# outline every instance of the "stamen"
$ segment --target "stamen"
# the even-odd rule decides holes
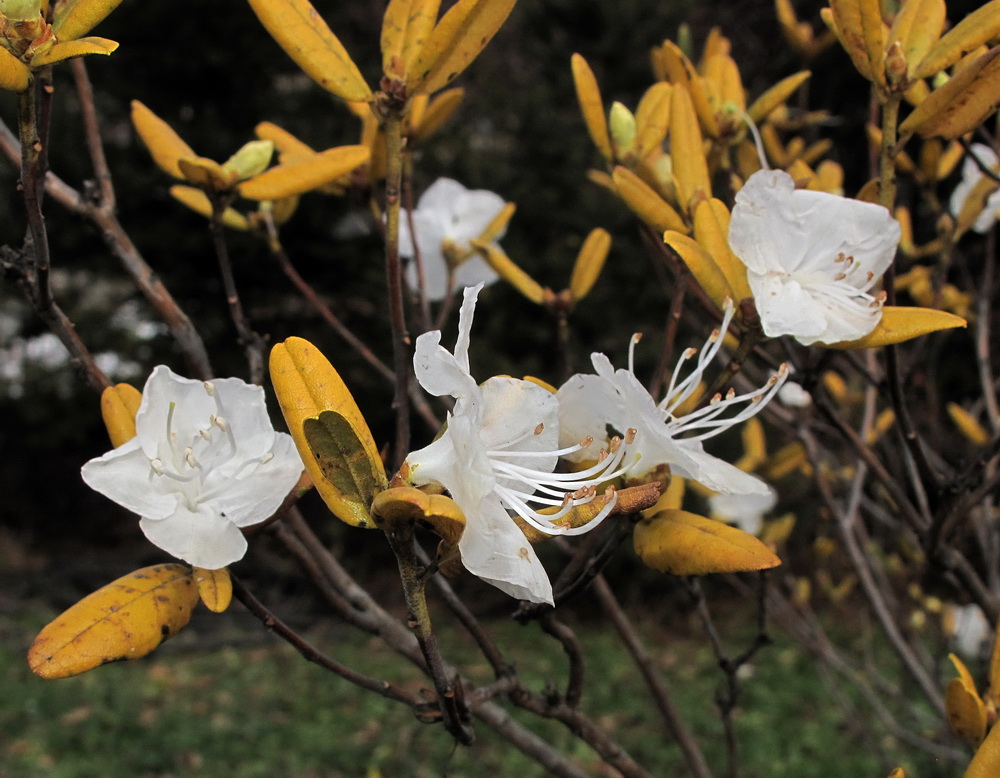
[[[190,467],[194,468],[198,466],[197,460],[194,458],[193,447],[189,446],[184,448],[184,460]]]
[[[262,456],[260,460],[260,464],[265,464],[269,462],[274,459],[274,452],[269,452]]]
[[[540,422],[535,428],[534,431],[534,435],[540,435],[544,428],[544,424]]]
[[[211,433],[208,429],[199,430],[199,435],[208,442],[212,441]]]
[[[213,414],[209,418],[212,426],[215,426],[224,432],[227,431],[227,422],[223,417]]]
[[[164,473],[162,460],[155,458],[150,460],[150,464],[151,468],[155,474],[161,477]]]
[[[209,381],[203,382],[203,386],[207,394],[211,397],[215,397],[215,387],[213,383]]]
[[[641,332],[637,332],[632,335],[629,346],[628,365],[628,370],[634,374],[634,353],[636,344],[641,340],[643,336]]]

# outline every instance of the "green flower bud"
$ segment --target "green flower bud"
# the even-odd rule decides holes
[[[634,158],[636,151],[636,136],[637,132],[635,116],[621,102],[614,102],[609,113],[609,126],[612,143],[617,157],[624,162],[630,158]]]
[[[238,181],[244,181],[258,175],[266,170],[273,156],[274,146],[273,142],[269,140],[258,140],[249,142],[242,147],[222,165],[222,169],[228,173],[235,173]]]
[[[0,0],[0,13],[9,20],[14,21],[32,20],[38,18],[41,12],[41,0]]]

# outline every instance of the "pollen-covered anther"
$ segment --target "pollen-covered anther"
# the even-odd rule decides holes
[[[835,262],[839,263],[843,262],[848,261],[848,257],[842,252],[837,255]]]
[[[193,468],[197,467],[198,463],[194,456],[192,447],[189,446],[184,448],[184,459],[188,466]]]
[[[730,387],[726,394],[726,400],[729,401],[733,399],[736,395],[736,392],[734,388]]]
[[[611,454],[616,454],[621,445],[622,441],[620,437],[615,436],[610,439],[609,444],[609,450]]]
[[[150,460],[150,466],[154,473],[159,476],[163,476],[163,464],[161,459],[155,458]]]
[[[643,332],[635,332],[632,336],[632,344],[638,344],[642,340],[643,336]]]
[[[269,462],[274,459],[274,452],[268,452],[260,458],[260,464],[265,464]]]
[[[534,430],[533,434],[537,436],[541,434],[544,429],[544,425],[543,423],[539,423],[534,429]]]
[[[634,443],[637,433],[637,428],[627,428],[625,435],[625,442],[627,445],[631,445]]]
[[[204,430],[199,430],[199,435],[207,441],[211,442],[212,439],[210,430],[206,429],[202,429]]]
[[[209,416],[211,425],[215,426],[221,430],[226,432],[227,426],[227,422],[223,417],[213,414]]]
[[[722,397],[721,393],[716,393],[709,402],[709,405],[716,405],[722,401]]]
[[[842,272],[835,275],[834,280],[836,281],[840,281],[846,279],[847,275],[846,274]]]
[[[214,397],[215,395],[215,387],[213,383],[209,381],[203,382],[203,386],[206,392],[209,396]]]
[[[580,448],[584,449],[590,446],[594,441],[593,436],[586,436],[579,444]]]
[[[867,282],[871,282],[874,278],[875,277],[873,272],[872,271],[868,271],[866,275]]]

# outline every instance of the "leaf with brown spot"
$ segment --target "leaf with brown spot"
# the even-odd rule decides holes
[[[212,570],[195,567],[192,572],[200,598],[209,610],[218,613],[224,612],[232,601],[232,582],[227,568]]]

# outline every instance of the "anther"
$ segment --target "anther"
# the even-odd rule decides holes
[[[710,405],[714,405],[719,403],[722,399],[722,395],[720,393],[716,393],[711,399],[709,403]]]
[[[685,360],[692,358],[698,353],[696,348],[692,347],[688,347],[690,348],[686,349],[681,358]]]
[[[221,431],[226,431],[227,427],[227,421],[222,417],[214,414],[210,416],[210,423],[214,426],[218,427]]]
[[[736,392],[734,388],[730,387],[726,394],[726,399],[727,401],[731,400],[736,396]]]
[[[156,475],[161,476],[163,475],[163,464],[161,460],[156,458],[150,460],[150,464],[151,468]]]
[[[533,434],[537,436],[541,434],[544,428],[544,424],[543,423],[539,423],[534,429],[534,433]]]
[[[580,449],[584,449],[590,446],[594,441],[593,436],[587,436],[579,443]]]
[[[199,435],[207,441],[211,442],[211,434],[209,430],[205,429],[206,430],[199,430]]]
[[[209,381],[203,382],[203,386],[207,394],[211,397],[215,397],[215,387],[213,383]]]
[[[643,332],[637,332],[632,335],[632,342],[635,344],[639,343],[643,337]]]
[[[261,457],[260,462],[261,464],[265,464],[271,461],[274,457],[273,452],[269,452]]]
[[[630,428],[626,430],[625,439],[626,445],[632,445],[635,439],[638,431],[634,428]]]
[[[197,467],[197,462],[194,456],[192,447],[189,446],[184,448],[184,458],[187,464],[192,468]]]
[[[847,277],[845,273],[842,272],[837,274],[834,278],[835,282],[836,281],[844,280]]]

